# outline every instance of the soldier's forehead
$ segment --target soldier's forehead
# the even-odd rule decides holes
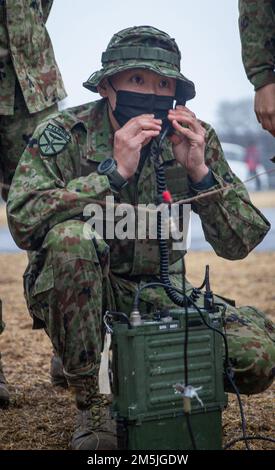
[[[115,77],[118,78],[122,77],[129,76],[134,73],[138,73],[145,74],[149,76],[155,77],[168,78],[163,75],[157,73],[149,69],[136,67],[135,67],[122,71],[118,72],[111,77]],[[170,78],[168,79],[173,80],[175,80],[176,79]]]

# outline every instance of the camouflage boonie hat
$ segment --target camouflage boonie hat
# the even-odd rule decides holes
[[[156,28],[149,26],[136,26],[122,30],[114,35],[108,45],[106,50],[102,55],[102,69],[93,73],[83,85],[85,87],[93,92],[97,92],[97,87],[103,79],[125,70],[135,68],[142,68],[151,70],[156,73],[165,77],[174,78],[177,80],[177,88],[176,95],[183,97],[187,100],[192,99],[195,95],[195,87],[193,82],[180,73],[180,66],[181,54],[175,40],[166,33]]]

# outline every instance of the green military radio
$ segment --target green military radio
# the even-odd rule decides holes
[[[221,414],[226,402],[223,386],[223,348],[221,335],[205,326],[203,320],[216,329],[221,329],[221,312],[210,313],[205,310],[202,311],[203,319],[193,307],[188,310],[188,326],[189,332],[187,357],[189,374],[188,382],[193,386],[185,387],[184,349],[186,326],[186,317],[184,309],[167,310],[165,317],[148,319],[135,326],[119,322],[114,322],[113,335],[113,413],[117,422],[118,448],[136,450],[150,449],[177,450],[194,448],[189,431],[189,425],[192,425],[196,449],[221,449],[222,441]]]

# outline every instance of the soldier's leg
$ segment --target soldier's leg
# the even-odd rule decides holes
[[[248,306],[240,307],[235,309],[229,306],[226,308],[225,325],[225,329],[228,339],[229,353],[235,376],[235,382],[241,392],[248,395],[260,393],[266,389],[272,384],[275,374],[275,328],[271,321],[259,310],[253,307]]]
[[[40,122],[58,109],[56,104],[42,111],[32,114],[30,114],[25,104],[23,96],[18,84],[16,88],[15,104],[14,115],[10,116],[0,116],[0,165],[3,182],[2,197],[6,202],[7,199],[9,188],[15,171],[20,158],[35,129]]]
[[[49,231],[42,246],[46,254],[45,264],[35,283],[32,294],[31,305],[32,314],[36,316],[45,323],[45,329],[51,340],[54,348],[62,360],[64,369],[69,385],[75,391],[77,407],[79,411],[77,428],[74,434],[72,444],[75,449],[92,449],[97,447],[99,437],[101,448],[112,445],[109,434],[105,434],[105,441],[99,434],[95,434],[95,416],[90,414],[90,409],[97,411],[102,402],[98,396],[97,383],[97,376],[102,343],[101,336],[102,297],[103,289],[102,258],[99,257],[93,241],[83,239],[83,223],[76,221],[68,221],[55,226]]]
[[[32,295],[33,300],[32,313],[45,322],[47,332],[51,339],[54,347],[62,360],[64,369],[69,377],[93,374],[94,366],[98,363],[101,349],[101,317],[102,295],[102,272],[97,253],[92,240],[84,240],[82,231],[83,225],[80,221],[68,221],[57,225],[48,232],[42,247],[46,254],[45,263],[43,269],[35,283]]]
[[[53,386],[58,386],[63,388],[67,388],[68,384],[65,376],[64,375],[62,362],[56,351],[53,350],[53,355],[51,359],[50,368],[50,373],[51,381]],[[27,254],[29,263],[24,275],[24,283],[28,283],[30,278],[33,278],[33,266],[36,266],[41,263],[39,262],[40,256],[38,252],[30,251]],[[41,322],[34,317],[33,329],[38,329],[43,328]],[[37,269],[35,267],[35,272]]]
[[[0,408],[5,408],[9,406],[9,393],[6,380],[3,369],[3,365],[1,359],[1,352],[0,354]]]
[[[51,382],[53,386],[57,387],[68,388],[68,383],[66,378],[64,374],[63,368],[62,361],[56,352],[53,349],[53,355],[51,359],[50,368],[50,372]]]
[[[9,404],[9,392],[7,386],[6,380],[3,369],[3,365],[1,359],[1,351],[0,353],[0,407],[2,408],[6,408]],[[2,303],[0,299],[0,334],[3,332],[4,328],[4,323],[2,319]]]
[[[58,110],[57,104],[37,113],[30,114],[25,104],[22,93],[17,83],[16,90],[14,115],[10,116],[0,116],[0,191],[4,200],[7,200],[9,188],[19,160],[35,129],[40,122],[48,116]],[[51,376],[53,385],[58,385],[66,387],[66,381],[63,374],[60,360],[58,356],[54,355],[51,362]]]
[[[244,307],[236,308],[229,304],[216,295],[214,300],[225,305],[225,329],[227,337],[230,359],[235,375],[234,380],[241,394],[254,394],[262,392],[272,384],[274,378],[275,368],[275,331],[274,326],[271,321],[267,319],[263,313],[253,307]],[[116,296],[117,308],[128,314],[131,312],[134,293],[137,286],[137,284],[133,282],[123,280],[116,277],[113,281]],[[141,298],[141,311],[150,313],[155,307],[175,307],[162,288],[158,288],[143,290]],[[174,275],[170,278],[176,287],[181,288],[181,276]],[[196,302],[199,307],[203,308],[204,302],[202,294]],[[189,295],[193,287],[187,282],[187,292]],[[225,381],[225,389],[231,393],[232,389]]]

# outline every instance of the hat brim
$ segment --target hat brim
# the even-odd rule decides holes
[[[125,60],[120,64],[118,60],[116,64],[110,65],[92,74],[87,81],[83,83],[83,86],[93,92],[98,92],[97,88],[101,81],[105,78],[107,78],[115,74],[126,70],[138,68],[147,69],[152,71],[162,76],[178,80],[177,86],[177,90],[182,94],[184,94],[186,101],[192,99],[196,94],[195,90],[195,86],[193,82],[180,73],[175,67],[175,69],[169,64],[165,65],[165,63],[161,64],[161,66],[159,62],[149,61],[133,61],[125,63]]]

